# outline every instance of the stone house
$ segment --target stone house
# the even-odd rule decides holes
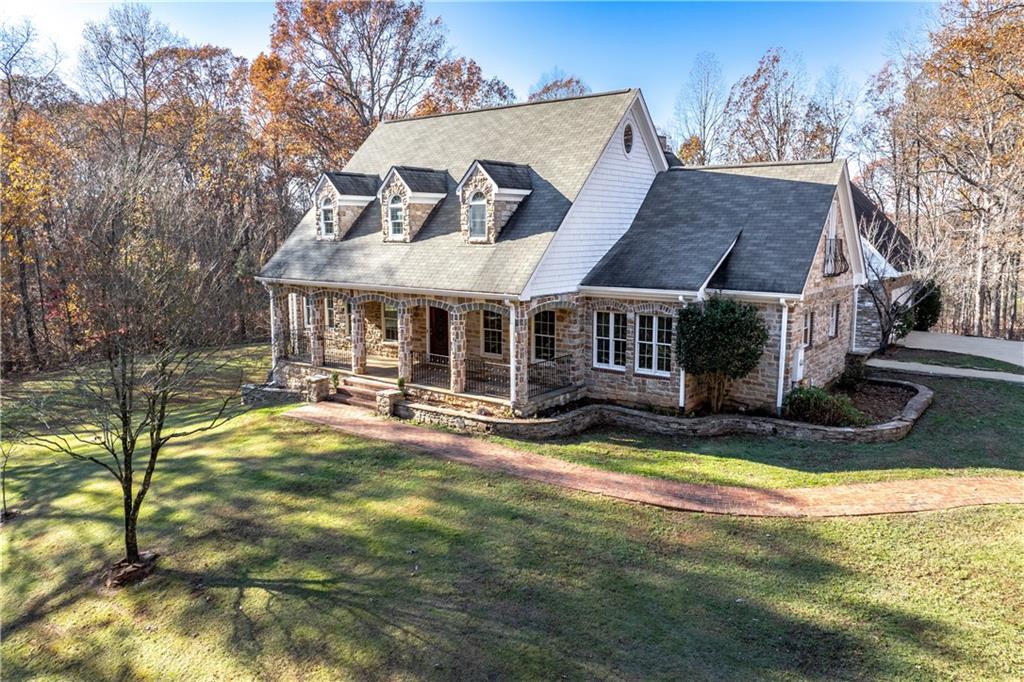
[[[715,295],[751,302],[760,309],[771,335],[757,370],[734,386],[730,401],[739,406],[778,409],[785,393],[796,383],[826,384],[841,372],[854,334],[854,289],[864,282],[864,263],[854,217],[848,170],[844,160],[682,168],[658,136],[640,91],[624,91],[380,123],[341,172],[324,173],[312,195],[313,205],[258,277],[270,293],[274,377],[278,383],[297,383],[310,374],[337,373],[345,379],[392,387],[400,376],[411,392],[462,407],[526,415],[580,398],[690,411],[704,400],[701,384],[678,367],[671,350],[678,309]]]

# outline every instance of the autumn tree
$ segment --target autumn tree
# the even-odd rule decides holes
[[[484,79],[480,66],[473,60],[462,57],[444,62],[437,68],[432,83],[415,110],[415,115],[424,115],[453,112],[512,103],[515,101],[515,93],[510,87],[498,78]]]
[[[800,138],[800,127],[804,117],[806,102],[803,69],[799,64],[787,61],[785,51],[771,48],[761,59],[755,72],[744,77],[731,88],[726,104],[729,129],[727,144],[728,155],[732,160],[741,162],[790,160],[796,157]]]
[[[271,41],[272,49],[294,73],[291,81],[299,105],[290,112],[302,121],[300,127],[322,166],[340,167],[380,120],[408,115],[414,110],[426,88],[448,56],[440,19],[427,17],[423,3],[395,0],[369,0],[365,2],[278,0]]]
[[[691,69],[687,83],[677,96],[674,125],[678,139],[682,141],[677,155],[686,165],[707,165],[719,159],[723,150],[725,127],[725,110],[727,95],[719,62],[713,53],[703,52],[697,56]]]
[[[555,99],[585,95],[591,93],[591,88],[577,76],[567,74],[557,67],[551,71],[544,73],[530,91],[528,101],[532,102]]]
[[[814,92],[806,106],[799,145],[799,154],[805,158],[824,158],[832,160],[839,156],[841,145],[853,116],[856,97],[853,87],[838,68],[832,66],[818,82]]]

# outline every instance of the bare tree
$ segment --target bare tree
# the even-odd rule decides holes
[[[675,129],[681,144],[678,154],[684,163],[702,165],[713,163],[721,157],[725,140],[725,133],[727,93],[718,59],[713,53],[703,52],[698,54],[690,71],[687,84],[678,94],[675,107]]]
[[[149,155],[139,162],[133,150],[94,159],[77,184],[68,219],[82,235],[73,276],[90,301],[88,325],[95,344],[51,394],[33,397],[20,407],[21,418],[13,425],[23,437],[49,450],[99,466],[119,483],[123,512],[125,556],[110,577],[116,582],[143,577],[151,568],[154,557],[140,553],[137,529],[140,511],[152,484],[160,456],[169,442],[217,427],[236,413],[242,373],[232,370],[224,382],[227,360],[217,353],[226,340],[218,325],[208,324],[225,306],[225,267],[198,261],[191,246],[199,240],[202,223],[194,218],[189,195],[163,175],[164,161]]]
[[[854,88],[837,67],[831,67],[818,82],[805,111],[801,147],[801,155],[808,158],[822,158],[835,159],[838,155],[854,111],[856,96]]]
[[[556,67],[550,71],[542,74],[538,81],[531,87],[527,100],[531,102],[586,95],[591,92],[591,88],[583,80],[576,76],[567,74],[560,68]]]
[[[0,437],[0,497],[2,497],[2,511],[0,511],[0,522],[4,522],[12,518],[18,514],[17,510],[9,509],[7,504],[6,487],[8,480],[7,470],[10,459],[17,446],[17,442],[12,439],[4,437]]]
[[[787,59],[782,49],[769,49],[761,59],[755,72],[743,78],[731,88],[726,108],[729,124],[728,150],[730,158],[737,162],[791,160],[796,154],[799,133],[805,110],[804,70],[799,60]]]

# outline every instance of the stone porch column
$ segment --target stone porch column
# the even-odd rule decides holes
[[[450,382],[450,390],[455,393],[461,393],[465,391],[466,331],[464,314],[452,312],[449,316]]]
[[[299,336],[301,329],[301,325],[299,321],[298,300],[298,295],[294,293],[287,294],[289,327],[289,337],[288,342],[290,343],[289,356],[296,360],[296,349],[298,348]]]
[[[264,283],[264,288],[268,291],[270,302],[270,330],[271,340],[272,368],[276,367],[280,357],[282,356],[281,349],[281,340],[282,332],[281,328],[280,309],[277,294],[277,287]]]
[[[322,292],[308,294],[312,309],[312,316],[310,334],[309,340],[310,344],[310,361],[313,366],[323,366],[324,360],[324,293]]]
[[[412,330],[411,310],[404,306],[397,310],[398,336],[398,376],[403,378],[407,383],[411,380],[412,364],[411,334]]]
[[[365,316],[364,305],[361,303],[351,305],[351,318],[350,322],[351,338],[352,360],[352,370],[354,374],[365,374],[366,370],[366,361]]]
[[[510,399],[514,411],[520,409],[528,403],[529,390],[528,383],[529,349],[529,321],[525,311],[526,304],[509,303],[510,313],[509,319],[510,335]]]

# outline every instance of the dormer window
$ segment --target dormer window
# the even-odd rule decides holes
[[[333,203],[330,198],[324,198],[321,204],[320,212],[322,235],[326,237],[333,237],[335,233],[334,218],[334,212]]]
[[[404,220],[402,199],[399,195],[395,195],[390,199],[389,206],[389,234],[393,237],[401,237],[404,232]]]
[[[487,234],[486,227],[486,196],[481,192],[476,192],[471,198],[469,204],[469,237],[472,239],[481,239],[486,238]]]

